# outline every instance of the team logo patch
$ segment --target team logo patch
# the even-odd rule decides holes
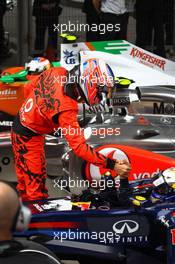
[[[24,107],[24,112],[28,113],[32,108],[33,106],[33,99],[31,98],[29,98]]]

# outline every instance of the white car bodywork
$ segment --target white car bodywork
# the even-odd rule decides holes
[[[61,60],[60,62],[62,66],[69,70],[79,63],[79,53],[82,61],[91,58],[101,58],[105,60],[112,68],[116,76],[120,76],[135,80],[134,86],[165,85],[175,85],[175,62],[170,61],[138,47],[126,41],[122,40],[120,41],[92,42],[85,42],[73,44],[61,44]]]

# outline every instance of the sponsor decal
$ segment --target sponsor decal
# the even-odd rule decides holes
[[[75,55],[73,51],[64,50],[66,51],[63,51],[65,63],[69,65],[70,63],[71,65],[76,63],[76,58],[75,60],[76,54]]]
[[[175,229],[172,229],[171,231],[172,245],[175,245]]]
[[[152,178],[153,177],[159,173],[160,173],[160,169],[157,169],[157,171],[150,173],[151,172],[138,173],[140,174],[133,173],[133,176],[135,180],[142,179]]]
[[[95,231],[98,233],[102,233],[106,234],[110,233],[113,235],[113,239],[114,239],[113,243],[120,244],[134,244],[147,243],[149,239],[150,227],[149,223],[147,218],[141,215],[138,216],[134,214],[135,215],[128,215],[118,216],[104,217],[103,221],[101,221],[99,226],[99,217],[87,217],[87,221],[88,229],[90,232]]]
[[[160,121],[165,124],[170,124],[168,125],[172,124],[172,120],[173,121],[170,117],[164,116],[160,118]]]
[[[0,121],[0,126],[10,126],[11,127],[13,123],[13,121]]]
[[[99,112],[104,112],[108,110],[107,107],[106,103],[102,102],[98,105],[92,106],[85,110],[88,114],[95,114]]]
[[[144,243],[148,242],[148,236],[146,235],[141,235],[135,234],[139,229],[140,228],[139,223],[133,220],[122,220],[115,223],[112,228],[115,233],[115,243],[122,243],[126,244],[135,243],[140,243],[140,242]]]
[[[40,212],[54,209],[56,210],[58,206],[59,208],[59,205],[50,203],[51,204],[47,203],[49,204],[40,204],[42,205],[37,204],[33,204],[36,209]]]
[[[33,205],[39,212],[46,211],[55,210],[53,211],[66,210],[71,210],[72,206],[72,204],[70,200],[58,199],[60,200],[48,201],[47,203],[43,204],[41,203],[37,204],[33,204]]]
[[[132,58],[136,58],[140,59],[140,63],[142,63],[148,66],[152,67],[156,66],[161,69],[164,70],[165,70],[166,60],[153,56],[153,55],[148,53],[143,50],[141,50],[137,48],[133,47],[130,53],[130,56],[134,57]]]
[[[9,88],[10,89],[0,90],[0,96],[7,96],[16,95],[17,93],[17,91],[15,90],[13,90]]]
[[[88,42],[85,44],[88,46],[89,50],[94,50],[106,52],[112,54],[119,54],[117,55],[124,53],[129,50],[130,44],[128,42],[121,40],[115,40],[117,41],[112,41],[108,42],[106,41],[90,42],[92,43]]]
[[[123,235],[123,237],[119,235],[116,235],[115,239],[115,243],[127,244],[131,244],[132,242],[132,244],[136,243],[138,244],[143,243],[147,243],[148,241],[148,236],[126,236],[124,237]]]
[[[162,102],[160,103],[154,103],[153,106],[153,114],[165,114],[170,115],[175,114],[175,102],[171,104],[172,103],[166,103]]]
[[[168,229],[170,227],[169,220],[166,219],[165,216],[160,216],[159,219],[163,225],[165,225]]]
[[[119,97],[121,98],[116,98],[112,99],[112,102],[113,106],[126,106],[130,104],[130,98],[128,97]]]
[[[118,234],[126,234],[124,235],[134,233],[137,231],[138,231],[139,227],[139,225],[136,221],[132,220],[123,220],[116,222],[113,226],[113,231]]]
[[[11,133],[7,132],[4,132],[0,133],[0,140],[5,139],[10,139],[11,137]]]
[[[43,212],[44,211],[39,204],[33,204],[33,205],[39,212]]]
[[[32,109],[33,105],[33,99],[31,98],[29,98],[24,107],[24,112],[27,113]]]

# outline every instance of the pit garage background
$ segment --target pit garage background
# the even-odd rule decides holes
[[[12,3],[13,7],[11,11],[7,11],[4,18],[4,24],[6,33],[6,37],[9,42],[10,46],[12,50],[12,56],[1,63],[0,64],[1,69],[7,66],[22,65],[31,58],[34,54],[35,25],[35,19],[32,15],[32,10],[33,0],[27,0],[23,1],[19,0],[7,0],[7,3]],[[86,24],[86,15],[82,12],[82,8],[83,0],[61,0],[62,13],[59,17],[59,23],[62,24],[69,22],[77,24],[78,23]],[[128,41],[134,44],[136,37],[135,26],[136,22],[133,14],[129,17],[128,34]],[[85,41],[85,32],[74,31],[74,32],[78,37],[78,41]],[[169,10],[170,13],[167,16],[169,20],[172,20],[172,16],[175,14],[175,10]],[[175,55],[172,51],[171,54],[167,53],[167,58],[175,60]],[[59,55],[61,39],[59,39],[58,44],[58,58],[59,60]],[[175,48],[175,33],[174,35],[173,45]],[[152,46],[150,50],[154,50],[153,40],[152,42]],[[169,48],[167,46],[167,51]]]

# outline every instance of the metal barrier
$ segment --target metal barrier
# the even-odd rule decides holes
[[[7,60],[3,62],[4,68],[7,64],[8,66],[20,64],[24,64],[32,54],[34,54],[35,27],[35,20],[32,16],[32,8],[33,0],[6,0],[8,1],[12,1],[16,4],[12,11],[6,13],[4,21],[5,31],[10,32],[6,34],[6,35],[10,42],[13,49],[13,56]],[[79,41],[85,41],[86,36],[86,32],[82,32],[75,26],[77,25],[86,23],[86,15],[82,12],[82,8],[83,0],[61,0],[61,5],[63,9],[62,13],[59,17],[59,25],[64,25],[73,24],[75,27],[75,31],[71,32],[77,35]],[[136,24],[135,19],[131,16],[129,20],[128,31],[128,41],[133,43],[135,42],[136,34],[135,30]],[[47,47],[47,37],[45,37],[45,50]],[[58,40],[58,53],[59,51],[59,46],[62,40]],[[175,46],[175,33],[174,35],[174,48]],[[169,17],[172,17],[172,13],[171,11],[171,16],[169,13]],[[58,36],[60,32],[58,30],[57,34]],[[173,12],[175,15],[175,10]]]
[[[4,65],[4,67],[7,65],[13,65],[14,61],[18,60],[17,59],[17,45],[18,41],[17,36],[17,4],[15,1],[12,9],[10,3],[12,1],[7,1],[7,5],[8,9],[5,14],[3,18],[4,23],[5,39],[5,44],[9,46],[10,49],[11,47],[13,51],[11,57],[6,60],[2,61],[0,66]]]
[[[63,26],[66,25],[75,25],[75,29],[76,27],[76,25],[81,23],[85,24],[86,22],[85,14],[82,13],[82,2],[63,0],[61,2],[62,12],[59,18],[58,24]],[[30,37],[32,40],[32,42],[30,46],[30,54],[35,54],[34,50],[35,32],[35,18],[31,16],[30,18],[30,22],[32,31],[30,33]],[[80,41],[85,41],[85,32],[80,32],[77,30],[72,30],[72,33],[76,35]],[[62,33],[61,30],[57,30],[58,42],[58,47],[57,45],[58,52],[59,54],[61,40],[58,36]],[[45,38],[45,48],[47,48],[47,35]],[[71,34],[70,30],[66,30],[69,31]],[[56,30],[56,26],[55,24],[55,28]]]

